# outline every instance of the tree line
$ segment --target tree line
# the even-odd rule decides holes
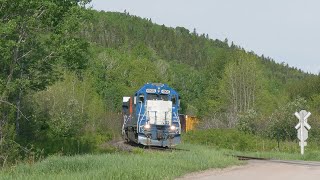
[[[150,19],[144,19],[127,13],[109,12],[98,12],[84,7],[88,1],[71,0],[63,1],[42,0],[36,1],[16,0],[12,1],[0,0],[0,137],[0,165],[4,165],[31,157],[36,160],[54,153],[69,154],[100,152],[109,151],[101,146],[106,141],[119,138],[122,120],[121,115],[121,101],[123,96],[131,95],[145,83],[150,82],[167,83],[181,93],[182,113],[195,115],[201,118],[201,128],[235,128],[248,133],[257,134],[272,138],[279,137],[284,140],[293,140],[295,136],[292,126],[296,120],[292,113],[303,108],[314,112],[310,124],[319,124],[317,111],[320,106],[319,76],[307,73],[283,63],[277,63],[271,58],[257,55],[225,40],[215,40],[204,34],[198,34],[195,28],[192,32],[182,27],[171,28],[153,23]],[[316,128],[311,135],[314,139],[320,138]]]

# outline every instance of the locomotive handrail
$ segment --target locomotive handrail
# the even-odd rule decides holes
[[[173,114],[175,116],[176,120],[174,120],[178,122],[179,120],[179,117],[174,111]]]
[[[165,122],[167,122],[167,115],[168,111],[166,111],[165,114]]]
[[[168,125],[170,124],[170,120],[167,119],[167,115],[169,112],[170,111],[165,111],[165,124]]]
[[[140,123],[140,116],[142,108],[142,104],[141,102],[140,110],[138,118],[137,127],[137,131],[139,134],[139,131],[140,127],[139,129]]]
[[[150,112],[154,112],[155,116],[154,115],[155,119],[155,124],[157,124],[157,111],[148,111],[148,117],[150,120]]]
[[[142,120],[145,114],[145,112],[142,117],[141,119],[140,116],[141,118],[142,104],[141,102],[140,110],[138,118],[137,129],[138,134],[140,130],[140,125]]]
[[[145,116],[146,112],[145,112],[142,117],[138,120],[137,126],[139,126],[137,128],[139,134],[139,129],[141,126],[141,122],[142,120]],[[139,116],[140,118],[140,113]],[[147,119],[146,120],[147,122]]]

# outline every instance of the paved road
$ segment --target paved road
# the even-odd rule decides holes
[[[320,166],[311,165],[293,164],[282,163],[276,162],[262,161],[250,160],[248,164],[243,166],[238,166],[224,169],[220,170],[210,170],[198,173],[190,174],[178,179],[181,180],[194,180],[192,179],[201,180],[320,180]]]

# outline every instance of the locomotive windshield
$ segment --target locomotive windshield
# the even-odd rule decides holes
[[[160,94],[161,95],[157,94],[147,94],[147,100],[159,100],[168,101],[169,100],[169,96],[168,95]]]

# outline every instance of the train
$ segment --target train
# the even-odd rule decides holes
[[[123,115],[122,136],[126,141],[147,146],[174,147],[181,142],[181,125],[179,117],[180,103],[180,97],[177,91],[166,84],[158,83],[147,83],[135,92],[133,96],[125,96],[122,103]]]

